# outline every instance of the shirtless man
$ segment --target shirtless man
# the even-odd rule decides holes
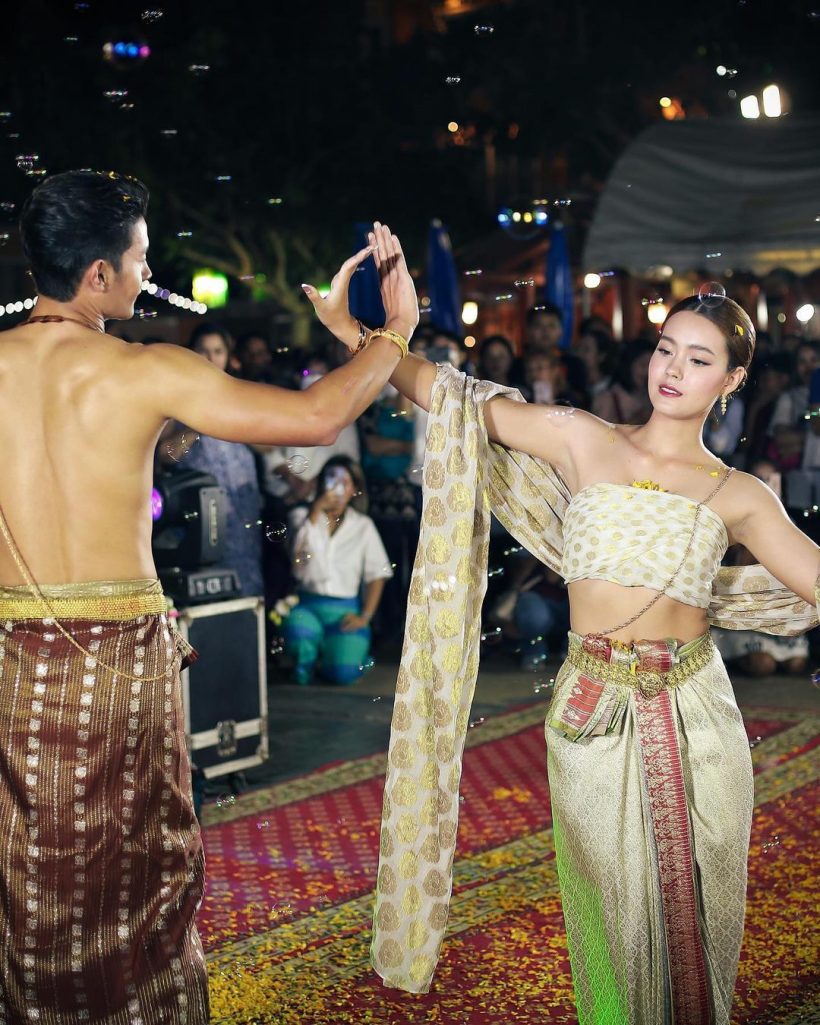
[[[23,208],[22,243],[38,292],[36,317],[4,333],[0,342],[0,511],[0,686],[0,1013],[3,1022],[47,1021],[152,1025],[202,1025],[209,1020],[205,962],[194,922],[204,882],[204,858],[192,804],[179,684],[181,644],[169,627],[152,557],[149,500],[155,443],[169,418],[226,441],[273,445],[328,444],[375,399],[402,356],[402,346],[389,336],[376,337],[351,361],[301,393],[234,379],[192,352],[179,346],[126,344],[103,333],[106,320],[130,318],[149,271],[146,188],[138,181],[112,173],[75,172],[53,176],[36,189]],[[417,297],[402,257],[380,273],[387,328],[408,339],[418,320]],[[318,309],[344,307],[353,270],[373,251],[370,246],[343,264],[325,301],[308,285],[304,290]],[[379,239],[390,231],[377,223]]]

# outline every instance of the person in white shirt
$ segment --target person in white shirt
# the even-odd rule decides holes
[[[370,622],[378,607],[385,581],[394,575],[386,551],[373,521],[353,505],[366,503],[364,479],[360,467],[346,456],[335,456],[325,463],[316,480],[316,497],[309,508],[299,507],[290,514],[293,573],[299,585],[299,602],[285,619],[283,630],[286,650],[295,660],[294,680],[301,685],[310,684],[317,669],[324,679],[337,684],[353,684],[368,667],[371,634]]]

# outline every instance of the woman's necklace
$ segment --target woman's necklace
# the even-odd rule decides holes
[[[98,324],[82,319],[60,315],[43,315],[39,316],[30,316],[18,326],[24,326],[34,323],[57,323],[66,321],[76,323],[87,328],[97,331],[101,333],[105,333],[104,327],[100,327]]]
[[[663,492],[669,491],[653,480],[647,479],[645,480],[632,480],[631,486],[647,490]],[[718,478],[723,470],[727,470],[730,468],[721,463],[717,469],[708,469],[704,464],[693,464],[694,469],[707,473],[711,477]]]

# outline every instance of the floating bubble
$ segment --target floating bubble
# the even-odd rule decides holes
[[[228,174],[218,175],[213,179],[217,182],[228,182],[232,181],[232,175]]]
[[[270,652],[271,656],[276,656],[281,654],[284,652],[285,648],[284,644],[281,638],[276,638],[271,644],[270,648]]]
[[[560,207],[567,207],[571,206],[572,202],[572,198],[560,198],[553,200],[553,206]]]
[[[521,289],[535,286],[535,281],[532,277],[527,279],[519,279],[514,282],[515,287]]]
[[[204,64],[193,64],[188,67],[189,72],[197,76],[203,75],[210,71],[210,65]]]
[[[163,137],[170,138],[177,136],[179,130],[175,128],[166,128],[164,129],[160,129],[160,133]]]
[[[513,300],[513,294],[500,294],[495,296],[495,302],[505,302]]]
[[[103,96],[110,101],[116,101],[125,98],[128,94],[128,89],[110,89],[104,91]]]
[[[176,233],[176,238],[189,238],[193,236],[193,232],[189,230],[181,230]]]
[[[718,281],[711,281],[701,285],[698,290],[698,297],[701,303],[709,308],[715,308],[721,305],[724,301],[726,297],[726,291],[724,286]]]
[[[79,42],[79,37],[71,35],[63,37],[65,38],[63,40],[66,44],[73,45]]]
[[[479,276],[483,274],[483,269],[471,269],[464,271],[464,276]]]
[[[266,525],[265,534],[267,540],[271,542],[283,542],[287,539],[288,533],[287,526],[283,523],[277,522]]]
[[[364,675],[371,671],[375,665],[375,660],[370,656],[367,660],[359,666],[359,672]]]
[[[156,310],[150,310],[143,308],[135,308],[134,315],[140,320],[156,318],[158,314]]]
[[[145,23],[152,24],[158,22],[164,15],[164,11],[161,9],[147,9],[142,11],[141,18]]]
[[[705,254],[705,259],[713,259],[722,256],[722,252],[714,252]]]
[[[310,462],[306,456],[298,454],[289,459],[287,462],[287,467],[289,471],[295,474],[299,474],[303,473],[309,468]]]
[[[484,723],[485,719],[484,717],[480,717],[477,719],[469,722],[469,728],[472,729],[477,727]]]
[[[748,743],[751,750],[760,743],[762,739],[760,736],[756,736]]]
[[[195,433],[183,433],[175,445],[170,441],[166,446],[166,454],[173,462],[178,462],[185,458],[192,448],[201,437]]]
[[[270,827],[270,821],[266,819],[261,821],[257,822],[256,826],[257,830],[261,830]]]
[[[26,177],[34,177],[39,178],[43,177],[47,175],[47,169],[43,168],[32,168],[25,171]]]
[[[446,84],[458,84],[462,81],[460,76],[448,76],[444,79]]]
[[[777,834],[773,834],[769,840],[761,845],[761,853],[767,853],[773,849],[781,846],[780,836]]]
[[[247,522],[244,525],[245,529],[257,529],[263,526],[263,522],[260,518],[256,520]]]
[[[500,627],[496,627],[480,634],[480,640],[483,642],[500,639],[502,632]]]
[[[235,804],[236,798],[234,794],[225,794],[217,796],[216,804],[217,808],[229,807]]]
[[[373,704],[374,703],[378,702],[381,700],[381,696],[377,696],[372,699]]]
[[[474,34],[480,37],[486,37],[492,35],[494,31],[494,26],[487,24],[476,24],[474,27]]]
[[[19,170],[26,171],[33,169],[36,164],[39,160],[39,155],[31,153],[33,154],[18,154],[15,158],[15,164]]]
[[[649,298],[641,298],[641,306],[646,307],[653,305],[662,304],[664,300],[662,297],[653,297]]]

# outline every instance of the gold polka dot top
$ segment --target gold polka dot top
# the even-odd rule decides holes
[[[566,512],[563,527],[562,575],[567,583],[585,579],[600,579],[627,586],[640,586],[661,591],[674,574],[674,581],[666,589],[666,594],[679,602],[704,609],[709,607],[712,597],[712,585],[728,545],[727,531],[721,518],[706,505],[701,507],[690,551],[682,567],[681,559],[692,534],[697,504],[683,495],[624,484],[600,482],[582,489],[572,499]]]

